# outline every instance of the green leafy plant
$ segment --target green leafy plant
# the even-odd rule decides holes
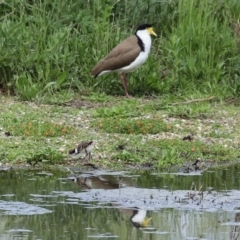
[[[141,162],[142,159],[141,156],[140,156],[135,153],[129,152],[131,151],[123,150],[122,152],[118,153],[111,157],[114,160],[120,160],[126,162]]]
[[[31,164],[29,165],[44,164],[53,164],[62,163],[64,159],[64,157],[62,154],[55,150],[49,147],[45,149],[41,149],[41,151],[37,150],[36,152],[32,152],[28,158],[27,156],[27,163]]]

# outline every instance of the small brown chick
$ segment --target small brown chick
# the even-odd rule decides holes
[[[76,145],[77,146],[73,149],[69,150],[69,155],[74,158],[80,159],[81,153],[84,151],[86,155],[80,160],[84,160],[88,155],[88,160],[90,160],[91,156],[91,152],[94,146],[94,142],[92,141],[83,141]]]

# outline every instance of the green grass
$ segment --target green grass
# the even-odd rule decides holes
[[[12,100],[8,102],[8,99],[2,99],[1,112],[0,119],[1,125],[1,152],[0,161],[17,163],[28,162],[32,164],[45,162],[44,163],[52,164],[63,163],[64,158],[66,158],[67,149],[66,151],[61,150],[64,144],[62,140],[72,138],[72,134],[77,131],[74,125],[68,125],[67,120],[69,113],[73,118],[74,112],[70,109],[65,109],[55,106],[39,105],[28,103],[17,103]],[[62,118],[58,118],[60,114]],[[71,144],[67,146],[70,148]]]
[[[224,147],[220,144],[216,144],[212,145],[204,143],[198,140],[191,142],[180,139],[162,139],[160,140],[149,140],[142,143],[134,144],[131,146],[127,146],[122,150],[118,150],[118,152],[112,156],[112,160],[120,160],[126,163],[147,163],[155,164],[158,168],[165,169],[171,167],[179,166],[187,162],[193,162],[197,159],[204,159],[204,161],[214,163],[223,161],[233,157],[236,159],[238,155],[238,149],[231,149],[228,147]]]
[[[166,124],[163,120],[159,118],[147,119],[131,119],[111,118],[105,118],[94,121],[93,120],[93,125],[96,129],[104,131],[108,133],[132,134],[156,134],[162,132],[170,131],[172,128],[171,124]]]
[[[45,115],[47,114],[42,115],[38,112],[28,112],[23,111],[28,107],[23,108],[17,106],[9,107],[9,111],[7,111],[0,117],[1,121],[1,125],[5,130],[5,131],[10,133],[10,135],[17,136],[28,137],[26,136],[43,137],[56,137],[68,135],[72,134],[74,132],[74,128],[67,125],[68,124],[63,124],[58,120],[54,120],[54,115],[58,114],[56,109],[49,113],[50,116]],[[53,117],[52,121],[49,117]]]
[[[140,116],[142,114],[138,111],[137,106],[137,101],[135,100],[132,100],[128,101],[122,101],[121,105],[112,106],[111,108],[107,107],[101,107],[96,109],[95,112],[94,117],[97,118],[115,117],[119,117],[123,118]]]
[[[197,140],[192,142],[180,140],[173,139],[173,140],[166,139],[166,140],[157,141],[153,141],[152,144],[153,146],[161,149],[161,153],[158,161],[159,167],[168,167],[168,166],[181,164],[187,161],[193,161],[198,158],[206,161],[210,161],[214,162],[218,161],[227,160],[230,156],[236,158],[238,155],[237,150],[233,150],[228,148],[223,148],[222,145],[217,144],[211,145]]]
[[[21,122],[16,119],[11,123],[5,124],[2,125],[13,135],[16,136],[33,136],[44,137],[42,136],[50,137],[63,136],[67,134],[71,134],[73,131],[70,127],[59,124],[48,122],[31,121],[24,123],[26,122]]]
[[[90,92],[112,94],[123,94],[121,83],[116,74],[93,79],[90,75],[91,68],[118,43],[134,32],[137,25],[143,22],[155,22],[155,30],[159,37],[153,39],[153,47],[147,63],[129,76],[129,92],[135,96],[152,95],[189,95],[195,89],[203,95],[213,94],[217,97],[223,98],[239,96],[240,82],[240,58],[239,51],[240,27],[239,23],[240,13],[240,2],[236,0],[219,1],[211,0],[207,1],[179,0],[142,1],[137,4],[131,1],[73,1],[69,2],[52,0],[47,0],[43,2],[33,1],[6,1],[1,3],[0,17],[1,21],[1,28],[0,86],[5,91],[16,94],[25,100],[52,102],[61,102],[68,101],[74,97],[74,91],[83,94]]]
[[[38,164],[42,165],[51,164],[78,164],[73,160],[68,163],[68,151],[74,147],[79,141],[92,139],[97,143],[92,153],[92,162],[97,166],[109,168],[127,168],[128,165],[139,166],[143,164],[148,164],[160,169],[165,169],[174,166],[178,167],[187,162],[193,162],[197,157],[205,162],[217,163],[237,161],[239,153],[239,137],[240,131],[238,126],[239,112],[239,106],[225,104],[219,101],[212,101],[192,102],[183,104],[188,98],[177,99],[176,95],[173,104],[167,97],[162,99],[155,98],[151,99],[142,98],[126,101],[124,97],[112,99],[100,94],[100,98],[105,100],[101,102],[97,101],[98,95],[88,95],[89,100],[77,98],[74,103],[77,107],[50,105],[16,101],[16,98],[0,97],[1,108],[0,121],[0,162],[12,164]],[[182,139],[191,133],[193,138],[191,142]],[[188,99],[193,100],[192,93]]]
[[[165,107],[169,116],[172,117],[176,117],[189,119],[196,118],[205,118],[210,115],[211,115],[213,106],[209,103],[202,103],[196,102],[198,103],[188,104],[180,104],[179,106],[175,105],[170,105]]]

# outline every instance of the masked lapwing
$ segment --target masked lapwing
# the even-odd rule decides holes
[[[134,226],[138,228],[144,227],[148,227],[149,221],[153,218],[148,218],[146,217],[147,213],[147,210],[135,208],[133,211],[133,213],[130,219],[131,219],[131,221]]]
[[[130,96],[127,90],[127,81],[126,74],[133,71],[144,63],[145,63],[147,59],[150,52],[151,44],[151,39],[150,35],[157,36],[153,29],[152,24],[141,24],[136,30],[135,34],[129,37],[122,42],[110,51],[108,55],[97,63],[95,67],[92,69],[91,74],[95,77],[100,76],[105,73],[118,72],[120,73],[120,77],[122,82],[126,97],[129,98]]]
[[[85,152],[85,156],[80,160],[84,160],[87,156],[89,161],[91,157],[92,148],[93,150],[94,146],[94,141],[90,140],[92,141],[81,141],[79,144],[78,143],[74,149],[69,150],[69,153],[70,157],[77,159],[79,159],[81,156],[83,152]]]
[[[72,175],[68,177],[68,179],[76,183],[82,189],[94,189],[94,188],[106,190],[115,189],[120,189],[120,188],[125,186],[125,184],[120,181],[120,182],[111,181],[111,179],[105,178],[101,176],[78,176]],[[116,207],[121,213],[129,218],[133,226],[137,228],[143,228],[148,227],[149,223],[152,218],[147,218],[147,210],[134,207],[135,208],[127,208],[121,207],[121,205],[115,203],[111,203],[113,207]]]

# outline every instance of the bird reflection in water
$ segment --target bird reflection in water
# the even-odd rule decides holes
[[[83,177],[79,176],[70,176],[68,179],[78,184],[78,186],[82,189],[91,189],[95,188],[107,190],[108,189],[119,189],[119,195],[121,192],[121,187],[123,186],[122,179],[119,178],[118,182],[116,182],[110,181],[100,176]],[[133,226],[137,228],[141,228],[148,227],[151,218],[147,218],[147,210],[143,209],[135,208],[119,208],[119,205],[115,204],[112,203],[112,206],[116,207],[121,213],[129,218]]]

